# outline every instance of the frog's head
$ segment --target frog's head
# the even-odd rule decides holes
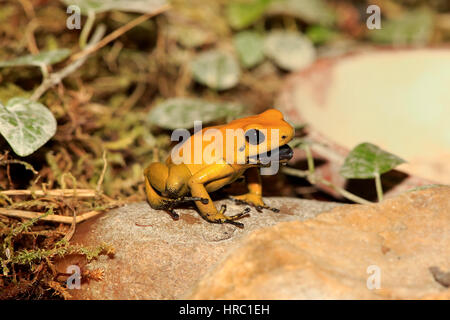
[[[240,119],[234,121],[229,124],[235,127],[242,128],[245,139],[245,143],[239,146],[237,152],[245,154],[246,163],[264,166],[268,165],[272,162],[276,161],[281,162],[286,162],[291,159],[293,155],[293,150],[287,144],[294,137],[294,128],[284,120],[282,113],[275,109],[270,109],[260,114]]]

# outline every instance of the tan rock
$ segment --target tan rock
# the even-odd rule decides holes
[[[66,272],[67,265],[76,264],[91,269],[104,269],[104,280],[82,283],[80,290],[69,290],[75,299],[175,299],[182,296],[213,266],[248,234],[256,230],[285,221],[303,220],[311,218],[338,205],[334,203],[287,198],[269,198],[265,200],[268,205],[281,209],[278,214],[266,209],[260,213],[252,209],[250,216],[240,220],[245,226],[243,230],[230,225],[218,225],[205,222],[194,209],[177,209],[180,216],[179,221],[173,221],[166,212],[151,209],[146,202],[132,204],[113,210],[94,220],[83,223],[78,227],[72,242],[87,245],[95,245],[105,242],[115,247],[117,253],[113,259],[102,257],[86,266],[85,261],[75,257],[64,259],[58,266],[59,272]],[[246,206],[239,206],[228,200],[215,202],[218,207],[225,202],[228,206],[226,214],[233,215],[243,210]]]
[[[375,205],[349,205],[338,207],[311,220],[284,222],[275,226],[255,231],[251,234],[200,281],[186,297],[190,299],[450,299],[450,289],[435,280],[429,268],[436,267],[443,272],[450,272],[450,187],[441,187],[406,193]],[[368,289],[367,283],[374,284],[374,270],[380,270],[380,289]]]

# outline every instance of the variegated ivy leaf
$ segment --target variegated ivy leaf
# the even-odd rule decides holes
[[[23,157],[29,155],[38,149],[48,141],[56,133],[56,121],[52,113],[43,104],[24,98],[15,97],[9,100],[4,107],[0,102],[0,134],[5,138],[16,154]]]
[[[51,65],[62,61],[69,56],[71,51],[68,49],[56,49],[58,50],[43,51],[35,55],[27,55],[6,61],[0,61],[0,67],[28,66],[34,66]]]
[[[239,64],[233,55],[217,50],[211,50],[200,54],[191,62],[191,70],[196,81],[216,90],[225,90],[234,87],[239,81],[241,74]]]
[[[264,44],[264,51],[267,57],[271,58],[280,68],[291,71],[300,70],[307,67],[315,60],[316,54],[315,49],[311,41],[305,36],[296,32],[290,31],[283,31],[277,30],[271,32],[266,38]]]
[[[347,156],[343,165],[340,170],[340,174],[344,177],[350,179],[360,179],[375,178],[376,175],[380,175],[393,169],[400,164],[404,163],[405,161],[395,155],[385,151],[370,143],[361,143],[352,150]]]
[[[242,114],[243,110],[242,105],[220,102],[210,102],[205,100],[194,98],[171,98],[159,104],[151,110],[148,116],[149,122],[160,127],[167,129],[179,129],[184,128],[188,129],[194,127],[194,121],[201,121],[204,123],[208,123],[220,119],[227,119],[227,120],[235,118]]]
[[[166,0],[61,0],[67,5],[74,5],[78,6],[81,10],[82,14],[87,14],[88,11],[92,11],[98,13],[114,10],[129,12],[144,13],[152,13],[157,10],[161,7],[168,4]]]
[[[228,4],[226,13],[230,25],[235,29],[242,29],[247,27],[259,20],[263,16],[265,11],[268,6],[273,0],[249,0],[247,1],[232,1]]]
[[[244,67],[250,68],[258,64],[264,60],[263,43],[264,43],[263,38],[259,33],[252,31],[242,31],[234,36],[233,41],[234,45],[239,56],[241,62]]]

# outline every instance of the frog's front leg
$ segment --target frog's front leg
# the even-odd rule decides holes
[[[262,186],[261,177],[259,172],[259,168],[253,167],[246,170],[245,175],[249,192],[245,194],[238,196],[232,198],[239,204],[249,204],[254,206],[259,213],[263,209],[269,209],[275,212],[279,212],[279,210],[265,205],[262,196]]]
[[[233,168],[227,164],[214,164],[202,169],[190,178],[188,183],[192,197],[204,198],[209,199],[208,204],[201,201],[195,201],[201,215],[207,220],[214,223],[229,223],[243,228],[243,224],[235,221],[250,212],[248,208],[238,214],[231,216],[225,216],[226,206],[222,205],[220,211],[217,210],[208,193],[205,187],[208,183],[219,180],[224,180],[224,184],[226,184],[226,180],[235,173]]]

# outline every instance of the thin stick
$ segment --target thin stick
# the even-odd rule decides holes
[[[15,163],[20,164],[24,166],[26,170],[29,170],[33,172],[33,174],[37,175],[38,173],[39,172],[35,170],[33,166],[28,163],[24,161],[12,159],[10,160],[3,160],[3,158],[1,159],[0,160],[0,165]],[[6,159],[6,156],[5,158]]]
[[[36,40],[34,34],[34,33],[38,26],[37,19],[32,19],[26,28],[25,32],[25,36],[27,40],[27,46],[30,52],[34,55],[39,53],[39,48],[37,47]]]
[[[47,191],[41,190],[10,190],[0,191],[0,194],[8,196],[23,195],[47,196],[64,197],[72,197],[87,198],[96,196],[96,191],[89,189],[56,189]]]
[[[311,150],[308,144],[305,143],[301,145],[301,148],[305,151],[307,159],[308,168],[309,174],[310,172],[309,176],[312,182],[312,184],[315,184],[315,171],[314,158],[313,158]]]
[[[99,193],[101,192],[101,189],[104,178],[106,171],[107,167],[106,150],[103,150],[102,158],[104,163],[104,165],[101,174],[97,183],[96,192]]]
[[[42,74],[43,80],[48,79],[49,75],[48,68],[46,64],[44,63],[40,64],[39,66]]]
[[[381,182],[381,178],[379,173],[375,173],[375,182],[376,190],[378,198],[378,202],[381,202],[383,199],[383,191]]]
[[[64,237],[63,240],[68,241],[72,238],[75,232],[77,223],[77,215],[75,209],[73,212],[72,222],[69,230]]]
[[[86,47],[87,40],[95,21],[96,15],[94,10],[89,10],[87,14],[88,14],[88,16],[85,24],[81,32],[79,40],[79,45],[82,50]]]
[[[145,92],[146,86],[144,83],[140,82],[139,81],[136,87],[136,88],[130,96],[124,102],[121,107],[118,111],[117,114],[122,115],[127,114],[129,110],[133,107]]]
[[[136,26],[142,23],[150,18],[160,14],[166,11],[170,8],[170,5],[164,5],[154,11],[154,12],[142,15],[123,26],[117,29],[105,37],[94,46],[88,48],[72,56],[71,59],[73,61],[80,59],[98,50],[119,37]]]
[[[55,73],[50,74],[47,79],[44,80],[39,87],[38,87],[30,98],[31,100],[36,101],[50,88],[58,84],[66,77],[75,71],[83,65],[87,58],[85,55],[84,57],[77,60],[67,66],[61,70]],[[104,25],[99,25],[96,29],[88,45],[87,49],[98,43],[103,36],[105,32],[106,28]]]
[[[79,223],[94,217],[99,215],[103,213],[103,211],[89,211],[91,212],[87,212],[81,215],[77,216],[76,222]]]
[[[310,179],[311,175],[309,171],[300,170],[292,168],[285,167],[281,170],[286,174],[303,178],[307,178],[309,182],[314,181],[315,184],[320,183],[325,185],[340,193],[344,197],[356,203],[365,204],[371,204],[372,202],[366,200],[353,194],[342,188],[337,186],[330,182],[315,174],[313,179]]]
[[[344,197],[356,203],[363,204],[372,204],[372,202],[366,200],[353,194],[342,188],[337,186],[330,182],[320,177],[316,177],[316,180],[320,183],[324,184],[330,187],[341,194]]]
[[[22,218],[29,219],[38,219],[44,221],[56,222],[59,223],[72,224],[74,220],[73,215],[72,217],[68,216],[56,215],[50,215],[42,217],[44,213],[38,212],[19,210],[9,209],[0,208],[0,214],[5,216]],[[77,224],[99,215],[105,211],[90,211],[77,216],[75,220]]]
[[[19,0],[19,1],[23,8],[26,14],[28,19],[32,19],[35,17],[35,13],[33,5],[30,1],[31,0]]]

